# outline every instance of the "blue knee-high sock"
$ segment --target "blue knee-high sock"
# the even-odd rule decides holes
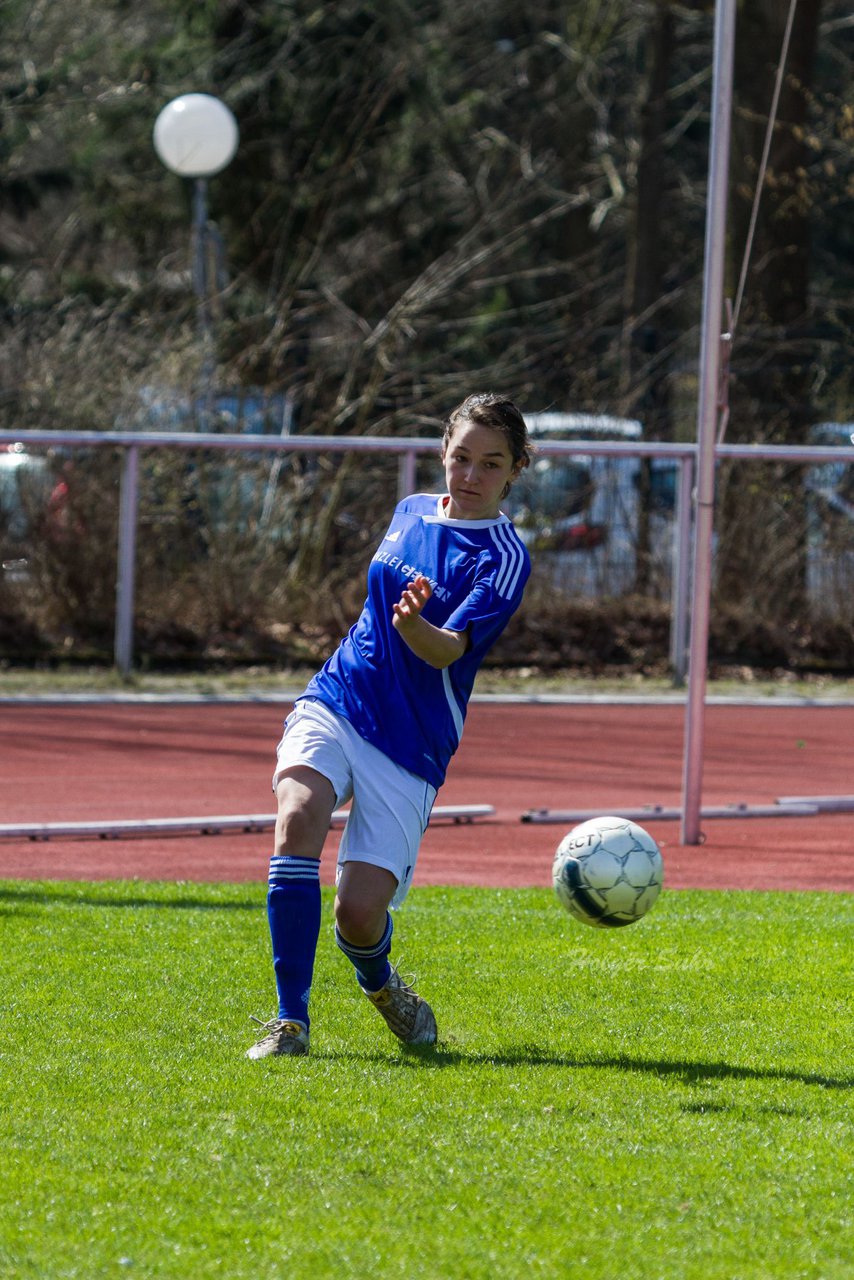
[[[308,1030],[309,1022],[308,1006],[321,918],[321,897],[319,877],[319,859],[285,856],[273,856],[270,863],[267,909],[279,1006],[278,1017],[303,1023]]]
[[[336,943],[354,966],[360,986],[366,991],[375,992],[381,989],[387,982],[391,972],[391,968],[388,958],[391,947],[393,924],[391,915],[387,911],[385,931],[379,941],[371,947],[360,947],[353,945],[342,936],[336,925],[335,930]]]

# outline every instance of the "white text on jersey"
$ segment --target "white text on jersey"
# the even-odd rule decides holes
[[[392,569],[397,569],[403,578],[409,581],[420,574],[428,579],[435,595],[440,600],[445,600],[448,594],[446,589],[442,587],[435,581],[414,566],[404,563],[400,557],[392,555],[382,550],[378,550],[373,558],[376,562],[385,564]]]

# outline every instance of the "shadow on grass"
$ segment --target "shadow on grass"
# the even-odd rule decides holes
[[[854,1078],[775,1068],[762,1069],[721,1062],[696,1062],[672,1060],[636,1058],[629,1055],[611,1056],[576,1056],[552,1053],[535,1045],[522,1045],[517,1048],[493,1053],[462,1051],[441,1043],[435,1046],[401,1046],[399,1065],[408,1068],[442,1069],[467,1066],[518,1067],[561,1067],[579,1070],[615,1070],[644,1073],[664,1078],[676,1077],[684,1084],[693,1085],[709,1081],[734,1080],[779,1081],[812,1085],[834,1090],[847,1090],[854,1087]],[[364,1060],[365,1054],[319,1054],[318,1056]],[[387,1057],[377,1054],[376,1060],[388,1061]]]
[[[263,910],[266,890],[262,888],[256,901],[212,900],[193,897],[157,897],[153,891],[150,897],[144,894],[115,896],[100,895],[87,882],[87,891],[76,893],[73,882],[64,881],[62,889],[47,886],[43,889],[27,888],[0,888],[0,915],[31,910],[36,907],[57,906],[138,909],[143,908],[212,911],[229,910],[250,911]]]

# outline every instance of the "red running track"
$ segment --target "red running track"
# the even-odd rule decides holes
[[[552,854],[564,828],[520,822],[522,812],[535,808],[609,811],[617,807],[681,807],[684,709],[678,704],[532,704],[475,702],[470,708],[464,739],[438,800],[439,805],[491,804],[496,817],[464,825],[434,824],[425,835],[415,881],[420,884],[526,886],[549,884]],[[274,809],[270,783],[275,747],[288,705],[268,703],[5,704],[0,711],[0,820],[3,824],[268,814]],[[767,805],[786,795],[850,795],[854,790],[854,707],[710,705],[706,708],[703,806]],[[854,813],[831,813],[808,817],[705,819],[703,845],[681,846],[679,821],[643,821],[662,847],[668,887],[854,891]],[[0,839],[0,877],[46,879],[136,878],[234,882],[266,879],[271,836],[259,833],[125,838]],[[330,883],[339,833],[332,831],[321,874]]]

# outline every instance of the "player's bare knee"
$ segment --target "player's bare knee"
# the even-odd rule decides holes
[[[320,857],[330,823],[334,796],[329,782],[306,769],[281,778],[276,790],[278,807],[275,831],[275,850],[277,857],[286,854],[305,857]]]
[[[315,805],[280,803],[275,826],[275,850],[277,857],[288,853],[292,856],[313,857],[320,857],[329,824],[328,815],[317,811]]]
[[[386,920],[386,907],[346,893],[342,896],[340,890],[335,902],[335,920],[338,930],[348,942],[357,947],[368,947],[377,942],[382,935]]]
[[[277,816],[275,831],[275,856],[291,855],[305,857],[320,857],[325,833],[318,821],[317,817],[308,811],[297,808],[293,809],[280,810]]]

